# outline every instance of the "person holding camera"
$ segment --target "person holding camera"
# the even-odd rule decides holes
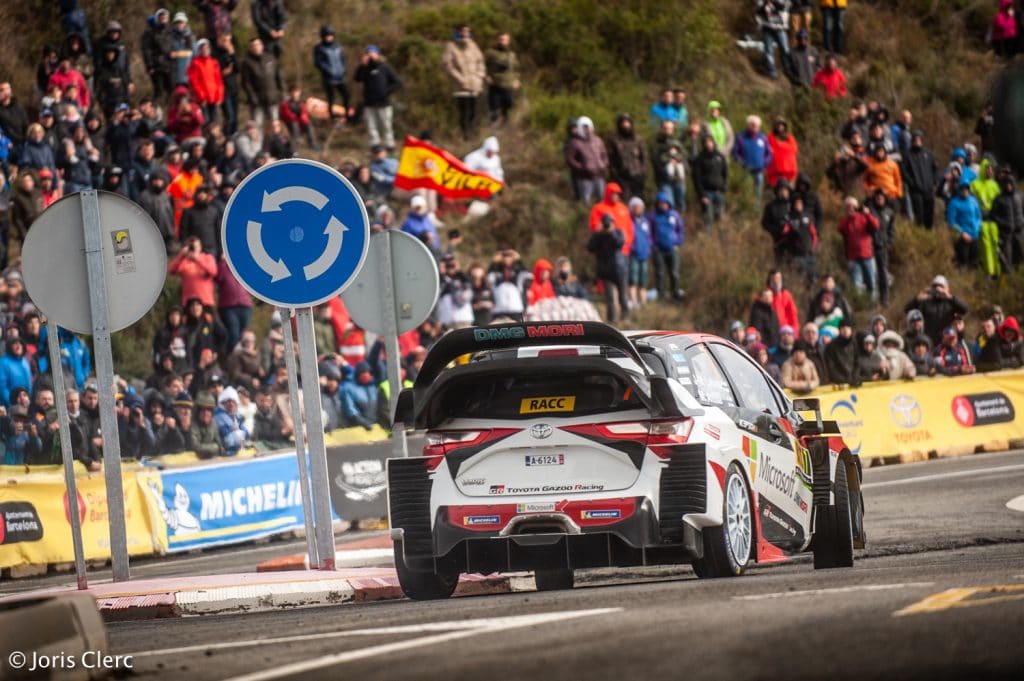
[[[596,256],[596,275],[604,288],[608,322],[615,324],[619,319],[620,310],[622,321],[629,321],[629,311],[625,276],[627,264],[623,248],[626,236],[616,226],[613,216],[607,213],[601,217],[600,228],[592,233],[587,245],[587,250]],[[619,302],[616,308],[616,297]]]
[[[168,273],[181,277],[183,307],[191,298],[196,298],[205,306],[212,306],[216,304],[214,293],[214,284],[218,269],[216,260],[213,255],[204,252],[200,238],[196,236],[191,236],[186,243],[185,247],[174,257],[168,267]]]
[[[968,307],[962,300],[951,294],[947,278],[940,274],[934,277],[930,287],[924,289],[912,300],[905,307],[905,312],[916,310],[920,311],[924,322],[924,332],[931,340],[933,347],[941,342],[943,329],[952,325],[955,314],[966,315]]]
[[[880,229],[880,223],[867,205],[861,206],[855,197],[850,196],[845,199],[845,217],[839,222],[838,230],[844,239],[847,262],[854,287],[861,291],[869,291],[872,301],[877,301],[879,296],[878,277],[873,244],[874,233]]]

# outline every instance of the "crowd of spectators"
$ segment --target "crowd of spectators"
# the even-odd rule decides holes
[[[20,245],[36,216],[63,195],[91,187],[117,192],[138,202],[156,223],[167,245],[170,275],[180,278],[182,295],[153,339],[151,376],[117,379],[121,450],[127,458],[195,450],[201,457],[231,456],[244,446],[283,447],[293,432],[280,317],[262,340],[251,331],[253,300],[227,267],[220,241],[220,219],[234,189],[247,174],[276,159],[319,151],[324,130],[365,128],[368,157],[338,166],[366,201],[374,229],[401,229],[423,240],[438,258],[442,292],[432,320],[401,337],[401,374],[408,385],[431,346],[447,329],[546,315],[592,318],[591,289],[578,279],[568,257],[526,264],[513,248],[502,249],[488,262],[462,262],[460,230],[445,227],[435,192],[402,193],[393,188],[398,166],[392,100],[403,84],[377,44],[362,48],[354,71],[333,27],[323,24],[309,59],[320,78],[320,93],[308,93],[283,79],[281,63],[290,47],[288,17],[283,0],[246,0],[256,35],[240,46],[232,29],[240,0],[194,0],[194,15],[157,8],[130,42],[120,21],[110,20],[95,39],[76,1],[64,2],[62,44],[44,46],[33,83],[0,82],[0,270],[0,313],[5,330],[0,369],[0,432],[6,464],[59,462],[53,394],[47,374],[47,334],[22,285],[18,268]],[[796,302],[775,269],[753,303],[748,323],[733,322],[728,333],[788,387],[801,393],[824,383],[849,383],[1020,366],[1023,357],[1016,319],[993,312],[973,342],[965,334],[966,305],[951,295],[942,275],[908,305],[904,334],[876,315],[868,329],[856,331],[853,311],[831,275],[819,276],[816,256],[826,219],[816,181],[801,167],[799,142],[786,119],[750,113],[735,130],[719,97],[690,110],[685,88],[671,84],[641,117],[623,111],[606,137],[586,115],[569,120],[563,152],[575,198],[588,208],[587,250],[595,257],[596,290],[605,297],[609,322],[624,323],[647,299],[683,300],[679,269],[688,215],[709,232],[720,228],[734,190],[750,185],[780,268],[791,264],[817,292],[802,326]],[[953,149],[942,168],[906,109],[894,121],[880,100],[852,100],[826,177],[845,203],[837,222],[852,285],[874,304],[888,305],[892,274],[888,262],[898,214],[929,230],[940,212],[955,242],[956,264],[996,277],[1020,264],[1024,203],[1011,173],[993,160],[991,109],[978,119],[977,140]],[[380,341],[353,323],[338,300],[314,312],[326,429],[388,425],[387,356]],[[766,73],[824,100],[849,99],[843,67],[845,0],[820,0],[823,42],[812,46],[810,0],[757,0],[756,10]],[[508,124],[521,88],[520,62],[507,33],[498,33],[483,50],[466,24],[456,26],[439,63],[450,84],[454,117],[465,140],[478,139],[483,102],[493,131]],[[87,345],[62,330],[60,342],[75,456],[93,470],[101,466],[103,443]],[[467,167],[506,180],[496,135],[465,157]],[[991,36],[998,52],[1012,55],[1018,45],[1003,1]],[[148,83],[133,81],[132,60],[142,63]]]

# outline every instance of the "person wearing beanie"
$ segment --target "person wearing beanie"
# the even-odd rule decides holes
[[[844,320],[840,323],[838,335],[826,346],[824,353],[824,360],[829,381],[834,385],[842,385],[859,386],[862,380],[859,368],[858,356],[859,352],[850,321]]]
[[[371,147],[381,144],[388,149],[395,148],[395,139],[393,129],[393,111],[390,101],[390,96],[400,89],[402,85],[398,75],[383,57],[377,45],[370,44],[365,50],[353,79],[363,85],[363,111],[367,128],[368,142]]]
[[[623,187],[626,198],[642,195],[647,171],[647,155],[644,141],[636,132],[632,116],[628,113],[620,113],[616,120],[616,133],[607,140],[610,178]]]
[[[723,215],[725,208],[725,194],[728,184],[728,161],[712,134],[704,134],[701,139],[701,148],[692,162],[692,176],[697,195],[703,212],[705,229],[710,230]]]
[[[931,353],[931,361],[937,373],[948,376],[954,376],[974,373],[976,368],[972,364],[969,356],[960,342],[956,329],[951,325],[942,330],[941,340],[933,349]]]
[[[629,200],[628,207],[633,223],[633,241],[629,255],[628,275],[629,297],[630,305],[636,309],[646,301],[646,293],[648,282],[648,263],[651,256],[652,242],[651,225],[645,212],[645,204],[639,196],[634,196]]]
[[[224,454],[224,447],[217,424],[214,421],[214,412],[217,407],[216,402],[210,393],[203,391],[196,396],[194,409],[195,413],[191,420],[189,438],[196,454],[201,459],[210,459]]]
[[[603,141],[595,132],[593,121],[588,116],[581,116],[576,121],[576,130],[565,146],[565,159],[572,178],[577,198],[587,206],[594,204],[605,193],[605,174],[609,166],[608,154]]]
[[[706,120],[701,123],[701,135],[705,137],[709,136],[713,139],[719,151],[728,158],[732,155],[735,142],[735,133],[728,118],[724,117],[722,104],[719,100],[713,99],[708,102]]]
[[[782,179],[788,181],[791,187],[796,181],[798,174],[798,163],[799,147],[794,135],[790,131],[787,121],[783,117],[779,117],[774,120],[772,131],[767,138],[771,150],[770,161],[766,167],[765,178],[768,186],[773,187]]]
[[[590,211],[589,220],[590,232],[595,232],[601,229],[603,218],[610,215],[616,228],[622,232],[624,239],[622,250],[624,255],[628,256],[632,248],[634,237],[633,219],[627,206],[623,201],[622,187],[617,183],[611,182],[606,185],[604,193],[604,200],[594,205]]]
[[[204,38],[196,42],[196,54],[188,66],[187,73],[189,81],[197,103],[202,109],[203,117],[208,124],[217,120],[218,110],[224,101],[225,91],[220,63],[212,55],[210,41]]]
[[[909,148],[903,152],[901,168],[905,188],[908,195],[913,219],[916,224],[932,229],[934,222],[935,194],[940,180],[938,163],[931,151],[924,146],[924,134],[920,129],[911,132],[911,142]]]
[[[821,379],[818,373],[815,363],[808,358],[809,345],[802,338],[794,342],[791,355],[782,365],[780,369],[780,381],[783,388],[790,390],[797,394],[807,394],[817,389],[821,383]]]
[[[401,230],[419,239],[435,253],[440,253],[441,241],[435,224],[428,211],[426,198],[418,194],[410,198],[410,210],[401,226]]]
[[[880,381],[888,379],[888,368],[883,355],[878,350],[876,337],[869,333],[862,336],[857,356],[858,370],[865,381]]]
[[[354,110],[350,105],[349,91],[345,81],[347,73],[347,61],[342,46],[337,42],[335,30],[328,23],[320,27],[320,41],[313,47],[313,57],[314,65],[320,74],[322,84],[328,104],[328,111],[331,118],[340,118],[345,119],[354,114]],[[341,97],[344,114],[336,113],[334,107],[336,94]]]
[[[1009,316],[998,326],[1000,356],[1003,368],[1014,369],[1024,366],[1024,341],[1022,341],[1018,322],[1014,316]]]
[[[780,322],[773,306],[774,293],[771,288],[765,287],[758,294],[752,304],[749,316],[749,322],[751,326],[756,328],[762,341],[770,348],[774,347],[778,344]]]
[[[728,338],[734,342],[738,347],[743,347],[745,343],[746,326],[742,320],[733,320],[730,324],[728,334]]]
[[[488,104],[491,123],[498,126],[504,125],[507,121],[509,112],[514,105],[514,96],[521,86],[520,68],[517,54],[511,49],[509,32],[501,32],[496,37],[495,44],[485,52],[486,81],[488,85]]]
[[[603,284],[606,301],[606,315],[608,322],[614,324],[619,321],[620,313],[623,321],[628,321],[630,314],[627,289],[627,262],[623,247],[626,238],[610,213],[605,213],[600,219],[599,228],[591,233],[586,249],[596,257],[596,277]]]
[[[371,368],[367,362],[361,361],[355,365],[351,379],[345,380],[341,387],[340,393],[341,414],[346,427],[355,426],[361,426],[367,430],[371,430],[376,420],[378,388],[374,383]]]

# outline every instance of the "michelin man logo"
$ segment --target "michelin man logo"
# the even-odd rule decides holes
[[[164,500],[163,496],[157,488],[155,482],[151,481],[150,485],[158,502],[161,514],[168,528],[175,536],[195,533],[200,531],[201,527],[197,518],[189,511],[190,499],[188,492],[179,482],[175,484],[174,509],[168,509]]]

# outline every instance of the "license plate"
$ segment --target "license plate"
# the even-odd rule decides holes
[[[541,455],[525,455],[525,465],[529,467],[534,466],[559,466],[564,465],[565,459],[563,454],[545,454]]]

